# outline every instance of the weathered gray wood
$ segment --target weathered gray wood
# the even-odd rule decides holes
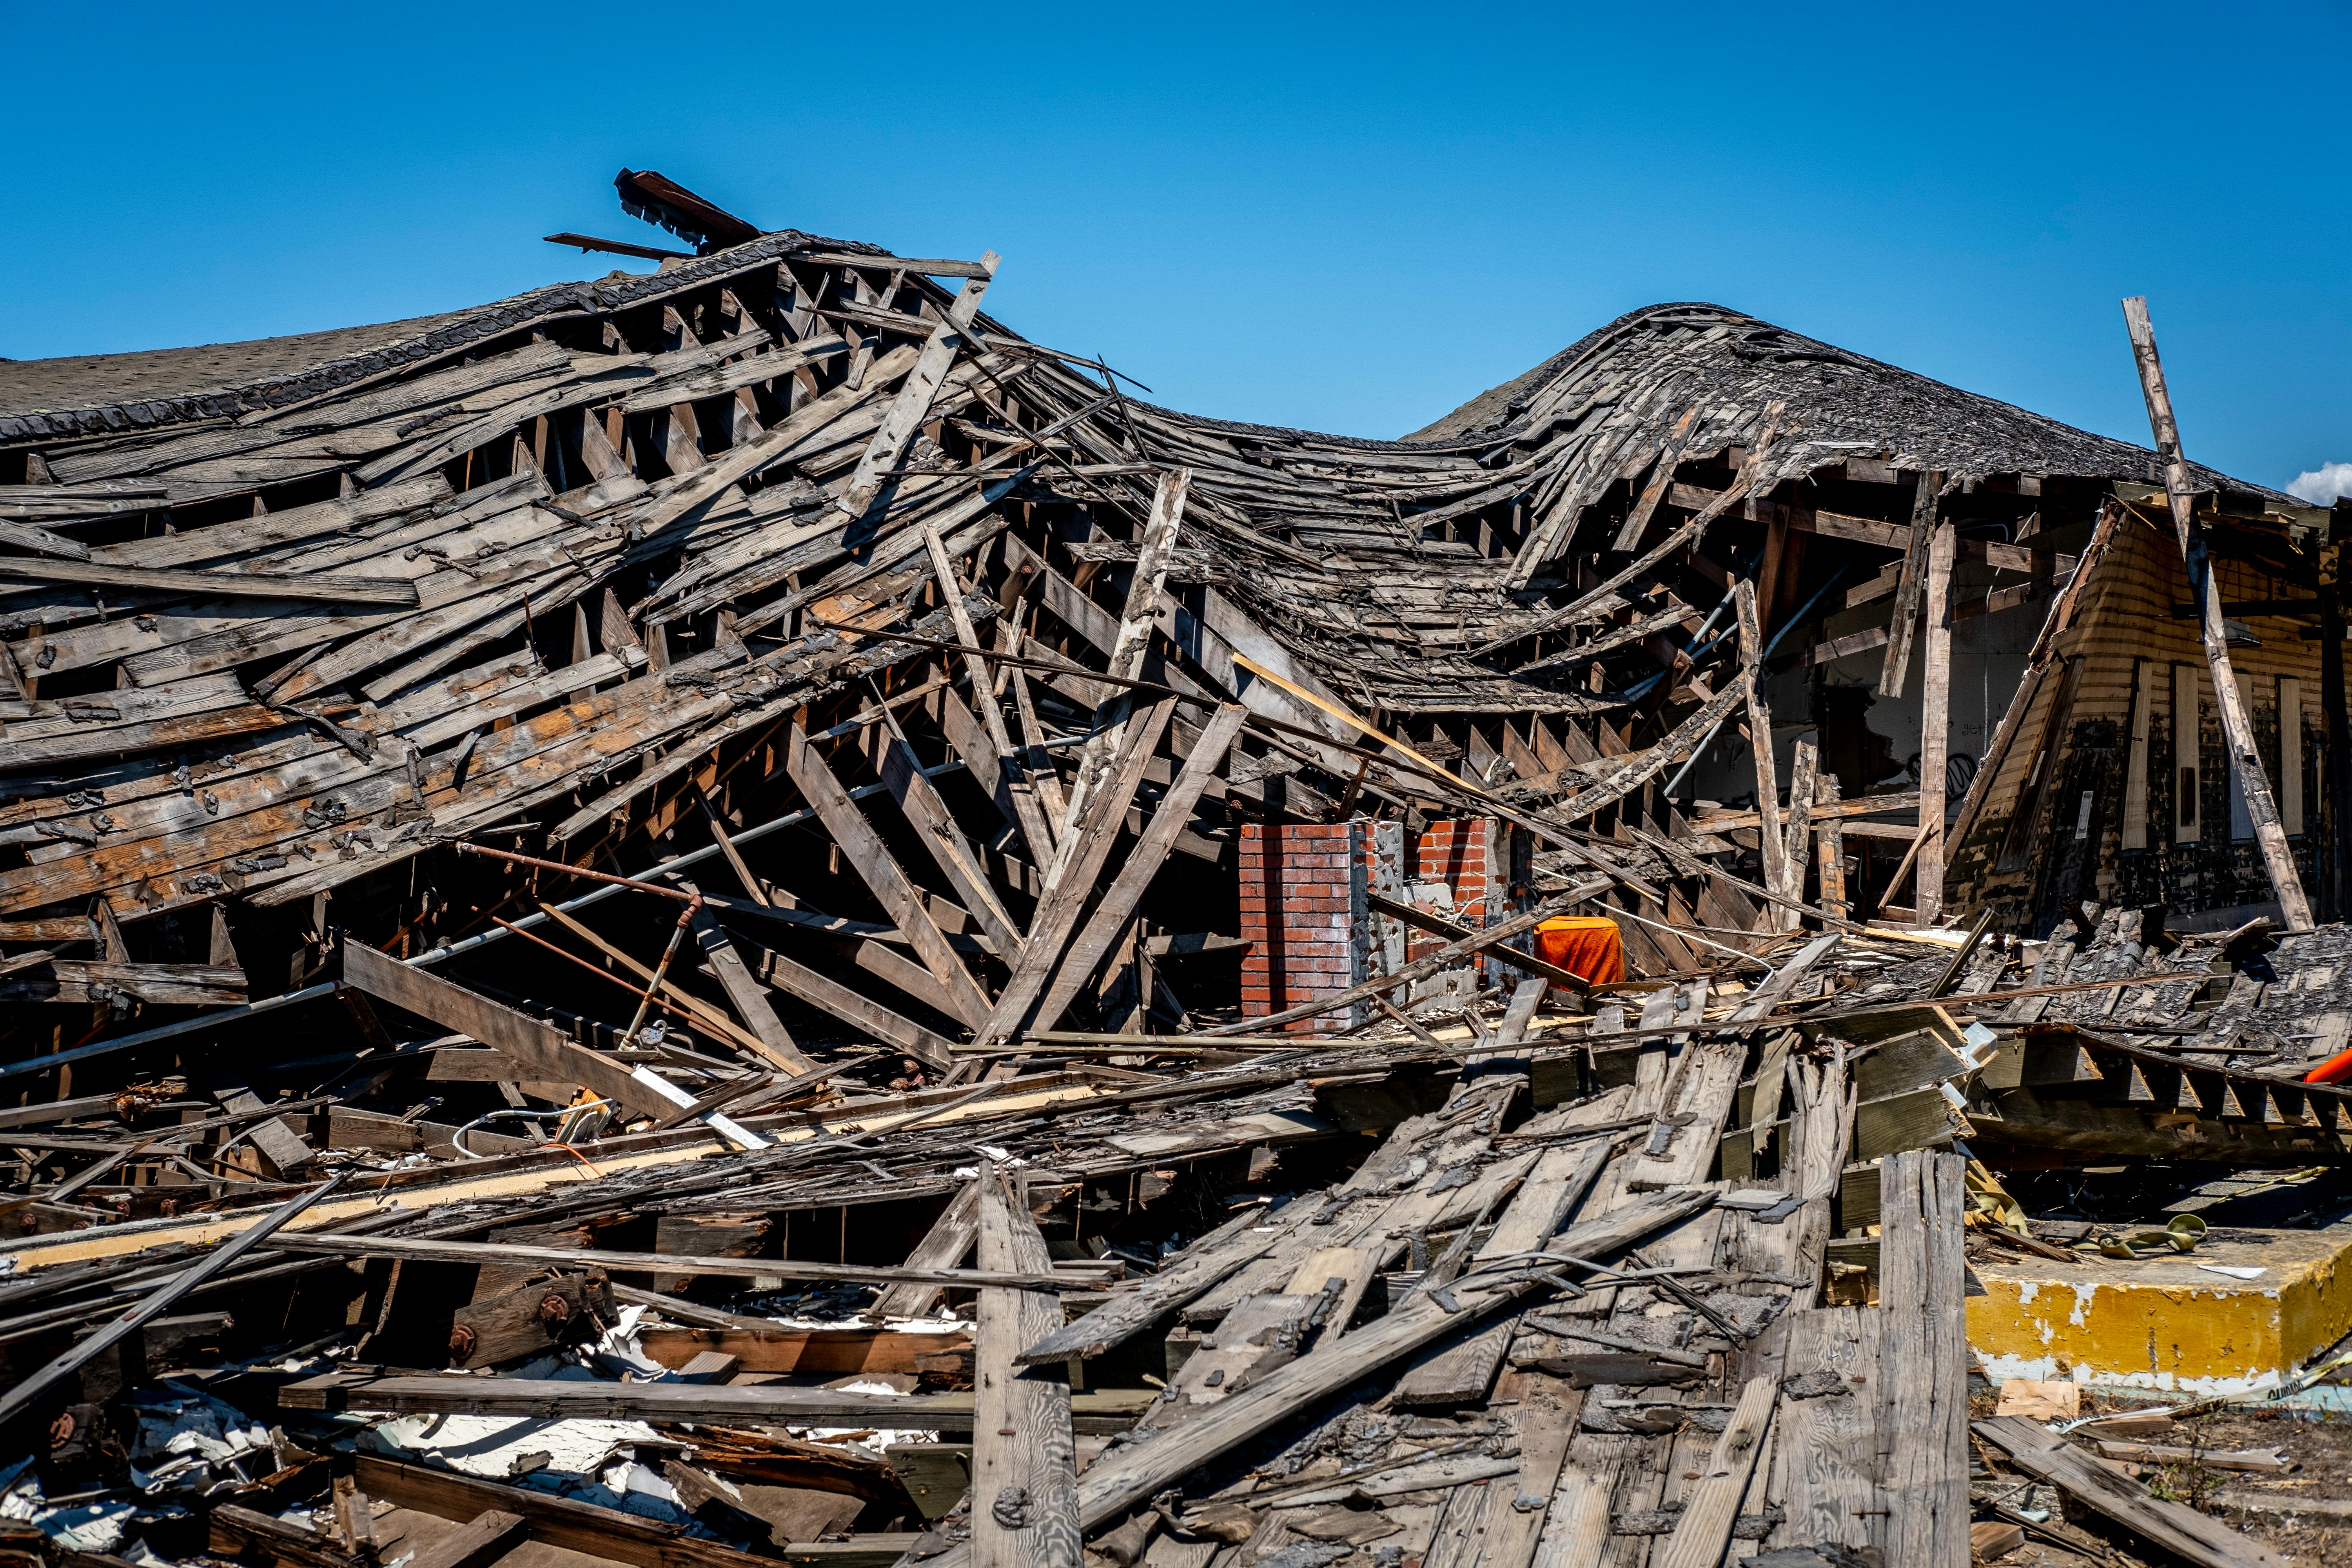
[[[1996,1417],[1973,1423],[1975,1433],[2004,1451],[2021,1470],[2061,1488],[2069,1496],[2199,1568],[2287,1568],[2289,1561],[2236,1530],[2179,1503],[2153,1498],[2119,1465],[2076,1448],[2035,1423],[2020,1417]],[[1964,1533],[1959,1550],[1965,1556],[1967,1546]]]
[[[937,998],[926,998],[975,1028],[990,1016],[989,1002],[933,919],[921,897],[795,721],[790,730],[786,769],[847,859],[910,943],[940,988]]]
[[[1879,696],[1900,697],[1906,683],[1912,639],[1917,621],[1927,562],[1927,549],[1937,515],[1943,473],[1931,470],[1916,474],[1912,517],[1896,590],[1895,605],[1878,689]]]
[[[1611,1156],[1608,1141],[1598,1139],[1545,1150],[1527,1175],[1520,1193],[1475,1257],[1477,1264],[1490,1264],[1517,1255],[1543,1249],[1562,1217],[1581,1203]],[[1397,1381],[1391,1398],[1399,1406],[1463,1405],[1486,1399],[1517,1329],[1514,1318],[1482,1330],[1414,1366]],[[1581,1105],[1539,1114],[1522,1128],[1547,1136],[1601,1125],[1621,1116],[1633,1090],[1622,1086]]]
[[[850,1422],[889,1427],[971,1430],[976,1418],[974,1394],[895,1395],[855,1393],[771,1384],[717,1385],[668,1382],[631,1384],[472,1376],[384,1375],[357,1372],[329,1373],[287,1385],[278,1392],[281,1408],[513,1415],[550,1418],[581,1417],[737,1425],[746,1423],[778,1426]],[[1149,1404],[1149,1394],[1115,1391],[1071,1396],[1072,1418],[1098,1430],[1107,1418],[1124,1424]]]
[[[425,972],[397,962],[358,942],[343,945],[343,981],[371,995],[467,1036],[515,1060],[518,1079],[575,1082],[635,1113],[657,1116],[667,1113],[675,1103],[611,1060],[570,1040],[552,1027]]]
[[[1061,847],[1067,853],[1065,879],[1057,886],[1050,883],[1031,924],[1028,945],[985,1019],[976,1029],[973,1045],[984,1048],[1010,1037],[1042,999],[1054,968],[1076,932],[1096,878],[1124,823],[1127,809],[1175,711],[1174,699],[1156,702],[1127,727],[1124,749],[1112,777],[1100,791],[1080,826]]]
[[[530,1523],[518,1514],[489,1509],[427,1547],[416,1550],[408,1559],[408,1568],[488,1568],[530,1538]]]
[[[970,1289],[986,1286],[1040,1290],[1097,1289],[1101,1276],[1095,1270],[1059,1272],[1047,1269],[1026,1271],[851,1265],[785,1259],[711,1257],[695,1258],[694,1273],[734,1278],[903,1282]],[[576,1268],[584,1261],[579,1250],[509,1242],[479,1243],[406,1237],[353,1237],[302,1233],[279,1237],[274,1245],[284,1249],[352,1257],[379,1257],[476,1264],[533,1263]],[[592,1261],[611,1270],[675,1271],[679,1259],[676,1254],[599,1249]]]
[[[897,467],[904,450],[925,418],[952,362],[964,346],[998,260],[992,250],[982,256],[982,275],[965,279],[940,321],[933,327],[902,387],[865,450],[836,505],[851,517],[861,517],[883,485],[883,473]]]
[[[886,714],[882,722],[865,731],[861,740],[877,775],[916,829],[916,837],[949,881],[961,905],[976,918],[1008,963],[1019,957],[1026,942],[1018,922],[1003,905],[990,881],[982,858],[924,772],[923,767],[892,718]]]
[[[943,1072],[955,1065],[956,1058],[952,1042],[824,975],[772,950],[756,949],[751,961],[755,974],[762,983],[784,990],[866,1032],[869,1037]],[[876,944],[860,942],[862,961]]]
[[[1139,677],[1142,658],[1160,613],[1167,573],[1182,519],[1192,470],[1178,467],[1160,475],[1150,514],[1137,539],[1137,554],[1121,617],[1106,657],[1108,675],[1117,681]],[[1055,861],[1046,869],[1045,883],[1050,894],[1072,870],[1072,859],[1081,852],[1081,825],[1097,819],[1088,809],[1096,792],[1108,784],[1116,769],[1129,719],[1129,698],[1122,692],[1110,698],[1099,711],[1078,760],[1057,833],[1058,846]]]
[[[2122,302],[2158,450],[2165,461],[2168,497],[2194,602],[2199,605],[2202,640],[2233,771],[2238,781],[2265,866],[2290,931],[2311,930],[2312,914],[2257,747],[2252,718],[2236,680],[2229,652],[2220,584],[2211,573],[2202,531],[2193,513],[2196,480],[2185,458],[2144,297],[2134,297]]]
[[[1967,1377],[1970,1362],[1964,1321],[1966,1264],[1962,1249],[1966,1160],[1956,1154],[1912,1152],[1891,1154],[1882,1163],[1880,1273],[1883,1397],[1876,1434],[1889,1508],[1884,1540],[1889,1560],[1929,1568],[1966,1568],[1968,1554]]]
[[[1785,851],[1789,879],[1786,896],[1793,900],[1802,900],[1807,869],[1812,858],[1812,834],[1819,745],[1813,736],[1800,739],[1793,750]],[[1783,905],[1776,908],[1778,929],[1797,930],[1801,921],[1796,911]]]
[[[970,1520],[972,1560],[982,1568],[1081,1568],[1082,1546],[1078,1519],[1071,1395],[1064,1371],[1056,1365],[1022,1365],[1017,1352],[1057,1325],[1062,1311],[1052,1298],[1034,1292],[985,1289],[979,1292],[975,1342],[973,1446]],[[1035,1272],[1050,1267],[1046,1247],[1029,1209],[1025,1193],[1012,1193],[995,1169],[984,1166],[980,1181],[978,1259],[983,1268]]]
[[[1687,1500],[1679,1521],[1662,1551],[1654,1552],[1654,1568],[1718,1568],[1730,1543],[1731,1531],[1771,1424],[1778,1390],[1776,1378],[1762,1375],[1748,1381]],[[1965,1530],[1962,1526],[1962,1561],[1965,1562]]]
[[[1801,1398],[1784,1395],[1776,1425],[1773,1495],[1781,1500],[1788,1518],[1772,1537],[1773,1544],[1798,1545],[1823,1542],[1855,1547],[1868,1546],[1885,1508],[1879,1482],[1884,1470],[1873,1434],[1881,1400],[1878,1353],[1883,1310],[1847,1308],[1804,1310],[1800,1306],[1790,1312],[1783,1347],[1782,1370],[1791,1379],[1823,1372],[1837,1378],[1835,1390]]]
[[[1025,1363],[1051,1363],[1096,1356],[1147,1330],[1161,1317],[1179,1310],[1266,1252],[1316,1205],[1302,1203],[1297,1212],[1268,1225],[1265,1211],[1252,1206],[1199,1239],[1158,1273],[1118,1287],[1109,1300],[1024,1349],[1018,1358]]]
[[[1761,663],[1765,644],[1759,620],[1752,582],[1743,578],[1734,587],[1741,665],[1740,688],[1745,695],[1758,805],[1764,889],[1780,899],[1799,898],[1788,889],[1788,860],[1784,825],[1780,814],[1780,794],[1769,705],[1764,688],[1766,678]]]
[[[1101,892],[1085,923],[1069,943],[1037,1010],[1020,1025],[1021,1029],[1052,1028],[1104,955],[1118,945],[1129,928],[1138,904],[1190,821],[1194,805],[1215,776],[1249,712],[1243,705],[1232,704],[1220,707],[1209,721],[1181,771],[1163,795],[1116,879]]]
[[[1097,1458],[1079,1481],[1081,1527],[1090,1530],[1157,1493],[1161,1488],[1336,1392],[1458,1327],[1460,1320],[1432,1297],[1423,1296],[1356,1331],[1326,1342],[1248,1388],[1160,1435]],[[1644,1195],[1605,1216],[1571,1226],[1553,1240],[1552,1250],[1599,1260],[1712,1205],[1712,1193]],[[1507,1276],[1457,1282],[1452,1291],[1465,1313],[1477,1315],[1501,1309],[1534,1286],[1528,1280]],[[966,1553],[959,1547],[932,1560],[939,1568],[965,1568]],[[1527,1201],[1549,1205],[1539,1194]]]
[[[1947,858],[1945,831],[1951,689],[1953,556],[1958,524],[1951,520],[1930,521],[1925,589],[1924,679],[1919,771],[1922,800],[1916,863],[1914,923],[1924,927],[1941,921]]]
[[[299,574],[192,571],[147,567],[131,568],[70,559],[0,557],[0,578],[121,588],[153,593],[198,593],[232,597],[293,599],[336,603],[415,606],[419,602],[417,585],[407,579]]]
[[[906,1258],[906,1267],[920,1268],[956,1268],[971,1253],[979,1230],[980,1187],[977,1177],[964,1184]],[[933,1284],[895,1283],[881,1290],[868,1311],[874,1319],[929,1316],[945,1298],[945,1288]]]
[[[719,981],[735,1012],[761,1047],[759,1053],[770,1065],[795,1076],[812,1071],[814,1065],[800,1050],[729,937],[707,909],[698,904],[692,910],[694,934],[707,967]],[[680,882],[689,891],[695,890],[691,883]]]

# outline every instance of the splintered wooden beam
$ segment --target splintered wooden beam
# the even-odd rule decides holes
[[[978,1027],[991,1016],[988,999],[956,954],[915,888],[809,740],[797,721],[790,726],[786,770],[845,856],[908,942],[940,989],[936,997],[925,997],[971,1026]]]
[[[873,769],[916,830],[915,837],[950,883],[960,902],[970,911],[1008,963],[1021,955],[1026,940],[1017,921],[1002,903],[987,874],[983,861],[933,785],[893,716],[886,710],[881,722],[862,731],[859,741]]]
[[[23,522],[0,521],[0,542],[45,553],[78,561],[90,560],[90,549],[79,541]],[[0,514],[10,510],[7,502],[0,502]]]
[[[742,479],[756,472],[863,402],[880,395],[878,388],[908,370],[918,354],[911,346],[900,346],[878,357],[861,384],[839,385],[822,394],[758,436],[728,449],[637,515],[634,520],[642,532],[652,533],[716,498]],[[592,419],[585,427],[597,428]]]
[[[815,1065],[803,1055],[727,934],[705,907],[698,904],[692,908],[693,931],[706,966],[719,982],[736,1013],[759,1044],[756,1054],[788,1074],[798,1075],[811,1071]],[[689,892],[694,890],[692,883],[680,882]]]
[[[990,784],[992,795],[1022,832],[1034,866],[1052,864],[1054,837],[1028,780],[1015,780],[1007,765],[1016,755],[964,600],[959,578],[934,519],[927,517],[919,523],[938,588],[950,611],[981,729],[976,734],[955,721],[959,710],[968,712],[950,692],[946,707],[950,742],[976,776]],[[1005,637],[1018,638],[1018,616],[1007,616],[1001,630]],[[1017,687],[1026,718],[1025,688]],[[1034,771],[1034,760],[1023,771]]]
[[[1180,467],[1160,475],[1151,509],[1137,543],[1137,552],[1122,616],[1107,655],[1108,673],[1117,682],[1136,679],[1141,673],[1143,657],[1158,621],[1165,589],[1165,579],[1181,522],[1192,471]],[[1071,858],[1080,851],[1078,827],[1096,790],[1105,785],[1119,754],[1132,700],[1127,692],[1112,695],[1098,712],[1079,759],[1057,832],[1057,856],[1047,870],[1045,882],[1050,893],[1068,872]]]
[[[1189,1420],[1096,1458],[1081,1479],[1079,1493],[1081,1526],[1094,1528],[1283,1421],[1300,1415],[1328,1396],[1447,1334],[1469,1328],[1482,1318],[1517,1300],[1538,1282],[1524,1275],[1490,1275],[1444,1292],[1419,1293],[1381,1319],[1318,1343],[1316,1349],[1216,1404],[1203,1407]],[[1638,1195],[1604,1215],[1574,1223],[1547,1243],[1547,1251],[1602,1261],[1657,1231],[1713,1205],[1712,1191]],[[1552,1211],[1558,1192],[1522,1185],[1499,1224],[1513,1225],[1512,1210],[1527,1204]],[[935,1560],[940,1568],[965,1568],[957,1552]]]
[[[1649,480],[1638,495],[1611,548],[1622,553],[1636,551],[1655,510],[1674,484],[1675,472],[1681,461],[1685,440],[1700,409],[1695,404],[1675,425],[1655,458]]]
[[[1793,750],[1784,852],[1788,876],[1787,897],[1802,900],[1807,868],[1811,859],[1811,837],[1815,784],[1818,768],[1818,742],[1812,736],[1799,739]],[[1795,930],[1801,921],[1786,907],[1778,907],[1775,911],[1781,930]]]
[[[1041,1363],[1095,1357],[1146,1331],[1160,1320],[1191,1303],[1273,1248],[1294,1223],[1303,1222],[1309,1212],[1322,1212],[1319,1202],[1297,1200],[1301,1206],[1286,1211],[1274,1225],[1266,1209],[1252,1205],[1195,1241],[1158,1273],[1118,1286],[1105,1303],[1021,1350],[1020,1361]]]
[[[1588,817],[1622,799],[1684,758],[1706,737],[1748,694],[1744,685],[1733,683],[1709,700],[1654,746],[1627,758],[1613,772],[1545,810],[1543,814],[1563,824]]]
[[[1063,1364],[1022,1365],[1018,1352],[1062,1322],[1059,1302],[1035,1292],[982,1289],[978,1294],[972,1429],[971,1544],[974,1568],[1081,1568],[1082,1544],[1078,1516],[1071,1394]],[[983,1269],[1034,1272],[1051,1267],[1046,1246],[1031,1212],[1025,1190],[1011,1192],[992,1162],[980,1174],[978,1261]]]

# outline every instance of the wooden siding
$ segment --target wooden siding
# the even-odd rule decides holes
[[[2006,929],[2044,933],[2070,896],[2139,905],[2163,903],[2177,914],[2272,902],[2273,893],[2252,840],[2230,835],[2231,784],[2196,621],[2174,618],[2173,605],[2188,601],[2187,575],[2171,536],[2127,512],[2086,581],[2072,622],[2040,652],[2054,674],[2068,658],[2083,658],[2083,673],[2038,791],[2026,789],[2064,682],[2047,679],[2024,689],[2030,707],[1963,844],[1955,845],[1946,889],[1949,908],[1994,907]],[[2232,645],[2232,664],[2251,692],[2260,753],[2281,801],[2295,807],[2289,822],[2299,870],[2314,879],[2326,809],[2317,771],[2324,746],[2324,719],[2300,696],[2318,680],[2319,645],[2301,639],[2302,621],[2278,616],[2243,617],[2260,646]],[[2301,596],[2296,590],[2237,561],[2215,563],[2226,603]],[[2034,816],[2022,855],[2000,856],[2021,801]],[[2194,768],[2194,815],[2183,824],[2180,795],[2185,769]],[[2088,837],[2077,847],[2074,835],[2084,795],[2092,796]],[[2194,716],[2181,711],[2181,689],[2198,693]],[[2145,814],[2139,832],[2126,833],[2132,813]],[[2146,671],[2146,712],[2134,712]],[[2194,756],[2181,755],[2187,735],[2195,736]],[[2282,776],[2283,760],[2294,763],[2294,778]]]

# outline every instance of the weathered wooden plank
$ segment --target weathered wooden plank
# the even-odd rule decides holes
[[[790,1033],[775,1013],[735,946],[707,909],[698,903],[692,910],[694,933],[708,969],[718,978],[730,1003],[759,1045],[758,1054],[771,1065],[796,1076],[813,1070],[814,1064],[800,1052]],[[691,883],[680,882],[688,891],[695,891]]]
[[[1724,1561],[1738,1510],[1771,1426],[1779,1380],[1763,1375],[1748,1381],[1664,1549],[1653,1553],[1654,1568],[1717,1568]]]
[[[409,1568],[487,1568],[531,1538],[530,1523],[518,1514],[496,1509],[486,1510],[430,1545],[415,1551],[408,1558]]]
[[[1916,857],[1915,923],[1927,927],[1941,920],[1947,858],[1944,835],[1951,689],[1953,553],[1958,523],[1951,520],[1930,519],[1927,524],[1925,599],[1924,678],[1919,772],[1922,797],[1919,846]]]
[[[1912,521],[1901,569],[1878,690],[1881,697],[1900,697],[1906,679],[1908,660],[1925,582],[1927,549],[1937,515],[1943,476],[1939,470],[1925,470],[1916,475]]]
[[[763,983],[786,991],[861,1029],[873,1038],[943,1072],[953,1067],[957,1058],[950,1041],[822,973],[772,950],[757,949],[751,960],[755,974]],[[861,962],[873,944],[861,942]]]
[[[1964,1323],[1965,1281],[1962,1220],[1967,1205],[1963,1158],[1955,1154],[1906,1151],[1882,1162],[1880,1295],[1883,1318],[1883,1398],[1876,1433],[1889,1510],[1883,1539],[1889,1559],[1928,1568],[1965,1568],[1968,1559],[1967,1378],[1970,1362]]]
[[[970,1545],[975,1565],[988,1568],[1080,1568],[1082,1550],[1077,1505],[1071,1396],[1065,1372],[1057,1365],[1023,1365],[1020,1351],[1056,1327],[1062,1315],[1057,1301],[1039,1293],[983,1288],[979,1293],[975,1341],[973,1442]],[[1012,1192],[993,1167],[983,1167],[980,1181],[978,1253],[982,1268],[1034,1272],[1050,1268],[1046,1246],[1030,1212],[1025,1192]]]
[[[902,387],[862,455],[836,506],[853,518],[862,516],[881,488],[885,472],[897,467],[907,445],[929,414],[933,400],[957,354],[965,347],[969,331],[993,275],[997,254],[988,250],[982,258],[984,275],[966,278],[941,320],[932,328]]]
[[[1878,1481],[1883,1472],[1873,1432],[1880,1402],[1878,1348],[1883,1310],[1849,1308],[1792,1310],[1788,1320],[1782,1365],[1790,1380],[1825,1373],[1837,1381],[1832,1390],[1784,1395],[1777,1424],[1772,1495],[1780,1500],[1787,1518],[1772,1537],[1774,1544],[1797,1545],[1822,1542],[1854,1547],[1867,1546],[1885,1507]]]
[[[2306,931],[2313,925],[2310,909],[2258,750],[2252,716],[2239,690],[2229,651],[2219,584],[2210,570],[2203,531],[2193,514],[2196,480],[2186,461],[2144,297],[2133,297],[2123,303],[2158,451],[2165,460],[2168,496],[2193,600],[2199,605],[2203,645],[2227,741],[2230,763],[2242,792],[2260,850],[2289,930]]]
[[[1048,1363],[1096,1356],[1145,1331],[1163,1316],[1181,1310],[1268,1251],[1297,1225],[1321,1206],[1302,1202],[1296,1211],[1276,1218],[1251,1206],[1196,1241],[1156,1274],[1118,1286],[1109,1300],[1024,1349],[1018,1358],[1025,1363]]]
[[[1798,897],[1789,891],[1786,833],[1779,807],[1780,797],[1769,708],[1761,662],[1765,647],[1752,583],[1744,577],[1734,587],[1742,673],[1740,686],[1746,696],[1759,816],[1763,882],[1766,890],[1783,900]]]
[[[518,1079],[576,1082],[638,1114],[661,1116],[677,1102],[659,1093],[618,1064],[572,1042],[551,1027],[427,973],[393,960],[362,942],[343,944],[344,982],[377,998],[465,1034],[516,1061]]]
[[[1458,1327],[1458,1319],[1431,1296],[1421,1296],[1355,1332],[1334,1339],[1184,1423],[1095,1460],[1079,1483],[1081,1527],[1092,1529],[1157,1493],[1161,1488],[1315,1403]],[[1570,1226],[1554,1242],[1556,1250],[1588,1258],[1603,1258],[1712,1205],[1711,1193],[1646,1195],[1608,1215]],[[1523,1279],[1507,1278],[1458,1282],[1452,1291],[1465,1313],[1482,1313],[1500,1309],[1532,1286]],[[957,1548],[933,1560],[939,1568],[965,1568],[965,1553]],[[1549,1204],[1539,1194],[1528,1201]]]
[[[886,714],[882,721],[864,731],[860,741],[877,776],[916,829],[916,837],[948,879],[961,905],[975,918],[1008,963],[1019,958],[1026,941],[1017,921],[1003,906],[989,879],[980,853],[969,840],[892,718]]]
[[[230,597],[287,599],[414,607],[419,603],[417,584],[405,579],[351,576],[342,574],[194,571],[148,567],[132,568],[71,559],[0,557],[0,579],[122,588],[152,593],[198,593]]]
[[[1134,793],[1174,713],[1175,699],[1156,702],[1127,727],[1124,750],[1112,777],[1097,795],[1093,807],[1065,845],[1065,878],[1058,886],[1050,884],[1032,921],[1027,947],[985,1019],[975,1031],[974,1046],[986,1047],[1010,1037],[1042,999],[1056,964],[1076,932],[1096,878],[1120,830]]]
[[[530,1415],[544,1419],[579,1417],[737,1425],[865,1424],[887,1427],[971,1430],[975,1420],[975,1396],[971,1393],[909,1395],[865,1394],[772,1384],[720,1385],[662,1382],[632,1383],[334,1373],[288,1384],[278,1394],[280,1408]],[[1121,1390],[1070,1395],[1071,1416],[1097,1430],[1106,1419],[1125,1423],[1150,1403],[1150,1392]]]
[[[1189,823],[1194,805],[1215,776],[1249,713],[1244,706],[1232,704],[1220,707],[1209,721],[1173,782],[1162,796],[1115,880],[1102,891],[1083,927],[1070,942],[1039,1006],[1018,1026],[1023,1029],[1053,1027],[1097,964],[1121,942],[1132,921],[1139,902]]]
[[[946,940],[921,897],[795,721],[790,727],[786,769],[849,862],[900,930],[940,987],[934,1003],[976,1029],[990,1017],[989,1001]]]
[[[2004,1451],[2021,1470],[2063,1489],[2067,1495],[2200,1568],[2288,1568],[2289,1561],[2223,1522],[2174,1501],[2155,1499],[2120,1465],[2077,1449],[2032,1421],[2012,1416],[1975,1421],[1975,1433]],[[1958,1548],[1964,1561],[1968,1547],[1964,1535]]]
[[[905,1260],[910,1268],[958,1268],[972,1249],[978,1236],[980,1189],[977,1178],[964,1184]],[[883,1289],[868,1310],[875,1319],[926,1317],[944,1300],[945,1289],[936,1285],[897,1282]]]
[[[969,1289],[986,1287],[1046,1290],[1096,1289],[1101,1277],[1097,1270],[1024,1271],[848,1265],[774,1258],[696,1258],[695,1273],[732,1278],[905,1282]],[[480,1243],[408,1237],[354,1237],[291,1231],[272,1239],[278,1248],[353,1257],[376,1257],[474,1264],[534,1263],[577,1268],[584,1260],[581,1251],[511,1242]],[[592,1257],[596,1265],[612,1270],[677,1271],[677,1254],[599,1249]]]

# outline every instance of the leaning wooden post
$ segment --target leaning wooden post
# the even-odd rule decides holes
[[[1921,724],[1919,839],[1915,899],[1915,924],[1926,928],[1940,919],[1947,860],[1945,833],[1952,635],[1950,609],[1957,523],[1949,519],[1931,518],[1926,525],[1931,531],[1927,555],[1924,649],[1925,679]]]
[[[2185,460],[2144,297],[2131,297],[2123,305],[2158,455],[2163,458],[2168,499],[2186,565],[2191,601],[2200,606],[2204,647],[2231,760],[2253,826],[2254,835],[2289,930],[2308,931],[2314,922],[2273,794],[2257,752],[2251,718],[2231,667],[2218,585],[2213,582],[2203,531],[2193,517],[2192,477]]]
[[[1753,583],[1743,577],[1733,586],[1742,667],[1741,682],[1747,708],[1755,772],[1761,856],[1761,881],[1768,891],[1785,898],[1798,897],[1787,889],[1787,847],[1783,821],[1779,807],[1779,787],[1766,684],[1769,678],[1762,664],[1764,646]]]
[[[2321,554],[2320,605],[2321,696],[2326,728],[2325,817],[2326,827],[2322,880],[2329,919],[2342,921],[2352,908],[2352,727],[2348,727],[2344,665],[2343,534],[2352,531],[2352,502],[2339,500],[2330,520],[2329,542]]]

